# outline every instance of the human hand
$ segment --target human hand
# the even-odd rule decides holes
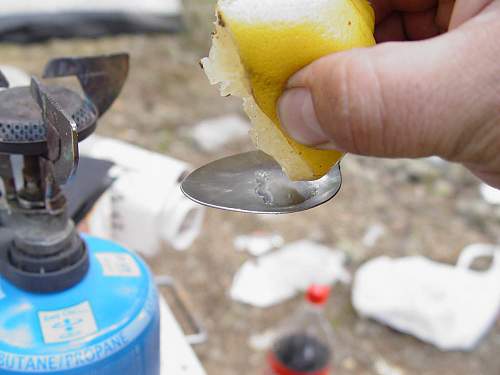
[[[461,163],[488,184],[500,188],[500,0],[372,0],[377,20],[375,36],[378,42],[386,42],[369,49],[359,49],[338,53],[322,58],[303,69],[291,78],[278,106],[281,122],[287,132],[298,141],[304,144],[324,148],[332,148],[351,153],[382,157],[422,157],[436,155],[453,162]]]

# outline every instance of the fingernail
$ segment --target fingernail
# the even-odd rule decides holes
[[[330,141],[322,129],[317,119],[310,91],[304,88],[287,89],[280,99],[278,105],[278,112],[281,124],[287,134],[301,144],[310,145],[317,145]]]

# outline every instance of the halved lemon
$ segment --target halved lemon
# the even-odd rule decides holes
[[[277,161],[291,180],[314,180],[323,176],[343,157],[341,152],[317,149],[301,145],[286,135],[280,124],[276,109],[277,102],[283,91],[289,78],[295,73],[315,60],[328,54],[358,47],[367,47],[375,44],[373,33],[375,21],[374,12],[367,0],[219,0],[216,11],[217,18],[209,57],[202,60],[203,67],[211,83],[220,85],[220,91],[223,96],[234,95],[242,98],[245,110],[253,125],[251,136],[255,146],[270,155]]]

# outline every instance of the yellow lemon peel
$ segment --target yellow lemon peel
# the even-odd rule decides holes
[[[301,17],[301,12],[290,18],[290,4],[299,4],[296,10],[307,9],[307,0],[295,0],[287,3],[287,15],[280,19],[279,14],[274,14],[270,17],[254,17],[238,10],[238,3],[250,4],[253,0],[219,0],[217,15],[209,57],[202,60],[202,64],[211,84],[219,84],[221,96],[234,95],[242,98],[245,110],[253,125],[251,136],[256,147],[270,155],[280,164],[291,180],[314,180],[323,176],[342,158],[342,153],[335,151],[314,149],[300,144],[288,137],[281,127],[276,109],[277,101],[282,94],[289,78],[295,73],[319,58],[329,54],[354,48],[372,46],[375,42],[373,35],[375,19],[373,10],[367,0],[316,0],[321,6],[316,8],[317,14],[308,14]],[[278,12],[280,8],[273,8],[268,11]]]

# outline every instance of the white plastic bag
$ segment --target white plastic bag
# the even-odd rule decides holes
[[[420,256],[395,259],[380,257],[366,263],[356,272],[352,294],[353,305],[360,315],[374,319],[395,329],[413,335],[422,340],[435,345],[442,350],[472,350],[493,325],[500,309],[500,248],[492,245],[476,244],[464,248],[456,267],[435,262]],[[471,270],[470,266],[475,259],[482,256],[490,256],[494,258],[491,268],[485,272]]]
[[[329,285],[339,281],[346,283],[350,282],[350,274],[344,267],[346,255],[338,250],[333,250],[327,247],[308,240],[302,240],[287,245],[276,251],[258,258],[246,261],[238,271],[234,277],[230,293],[231,298],[237,301],[259,307],[269,307],[282,302],[305,290],[312,284],[316,283]]]
[[[489,203],[495,205],[500,205],[500,190],[483,183],[483,184],[480,185],[480,192],[484,200]]]

